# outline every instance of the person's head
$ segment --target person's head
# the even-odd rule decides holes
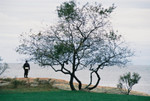
[[[25,62],[27,63],[29,61],[26,60]]]

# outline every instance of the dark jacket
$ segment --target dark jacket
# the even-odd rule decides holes
[[[29,63],[26,62],[23,66],[24,69],[27,69],[27,67],[30,71],[30,67]]]

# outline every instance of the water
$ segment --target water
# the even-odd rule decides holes
[[[127,72],[135,72],[140,74],[141,78],[138,84],[136,84],[133,86],[133,90],[143,92],[150,94],[150,66],[129,66],[127,67],[122,68],[118,67],[107,67],[102,70],[99,71],[100,77],[101,75],[101,80],[99,85],[101,86],[105,86],[116,87],[117,83],[118,85],[118,80],[120,76],[121,75]],[[53,78],[60,79],[69,80],[69,76],[59,72],[54,72],[50,67],[46,67],[44,68],[39,66],[35,64],[30,64],[31,66],[31,70],[29,72],[29,77],[40,78],[40,77],[45,78]],[[22,67],[23,64],[9,64],[9,69],[6,70],[0,77],[10,77],[15,78],[15,77],[19,78],[20,77],[24,77],[24,71]],[[88,84],[89,82],[89,74],[87,70],[83,70],[85,71],[78,71],[77,74],[76,74],[83,83]],[[96,81],[95,79],[92,81]]]

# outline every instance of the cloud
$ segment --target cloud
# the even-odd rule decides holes
[[[123,32],[127,38],[128,40],[133,41],[133,40],[136,41],[143,41],[145,40],[150,42],[150,19],[149,21],[150,15],[150,9],[141,9],[133,8],[129,10],[121,9],[116,9],[115,13],[113,15],[112,19],[112,23],[114,27],[114,28],[119,30],[119,32]]]
[[[5,40],[7,40],[7,38],[11,37],[16,37],[24,31],[34,26],[39,25],[39,22],[33,21],[27,21],[21,20],[17,18],[8,16],[1,13],[0,14],[0,23],[1,21],[0,26],[0,30],[1,28],[0,33],[0,37],[2,38],[6,38]]]
[[[121,0],[117,0],[116,3],[118,7],[123,8],[129,9],[130,8],[135,8],[146,9],[144,8],[150,9],[150,1],[148,0],[123,0],[125,1]]]
[[[102,3],[102,5],[107,6],[109,6],[114,3],[117,7],[122,8],[150,8],[150,0],[84,0],[80,1],[82,0],[77,0],[77,1],[85,4],[86,2],[93,3],[95,2]]]

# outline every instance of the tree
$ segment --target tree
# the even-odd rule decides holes
[[[127,73],[122,76],[120,76],[119,83],[117,86],[119,86],[117,87],[122,89],[123,88],[128,92],[126,92],[128,96],[130,92],[131,91],[133,86],[136,84],[137,84],[141,77],[138,73],[133,73],[131,77],[131,73],[129,72]]]
[[[0,56],[0,75],[3,74],[8,67],[8,64],[6,63],[1,63],[2,60]]]
[[[132,52],[128,49],[125,43],[122,39],[121,35],[117,35],[117,33],[112,29],[111,24],[109,20],[110,15],[115,8],[115,6],[113,5],[106,9],[100,4],[95,3],[95,5],[86,4],[79,8],[74,1],[68,1],[70,2],[65,2],[58,7],[57,8],[58,16],[59,20],[57,25],[52,26],[48,29],[44,31],[39,32],[38,34],[34,34],[30,33],[29,37],[22,36],[21,43],[17,49],[17,53],[18,52],[22,54],[26,54],[31,56],[31,60],[33,60],[43,66],[49,66],[56,72],[61,72],[65,74],[70,75],[70,79],[69,82],[71,90],[76,90],[73,83],[75,79],[78,83],[78,89],[81,90],[82,88],[82,83],[76,75],[76,72],[80,70],[87,69],[90,71],[90,81],[89,85],[84,88],[91,90],[98,86],[101,78],[98,71],[106,66],[121,65],[125,65],[128,61],[128,57],[132,56]],[[92,85],[93,76],[95,73],[97,80],[96,84]]]

